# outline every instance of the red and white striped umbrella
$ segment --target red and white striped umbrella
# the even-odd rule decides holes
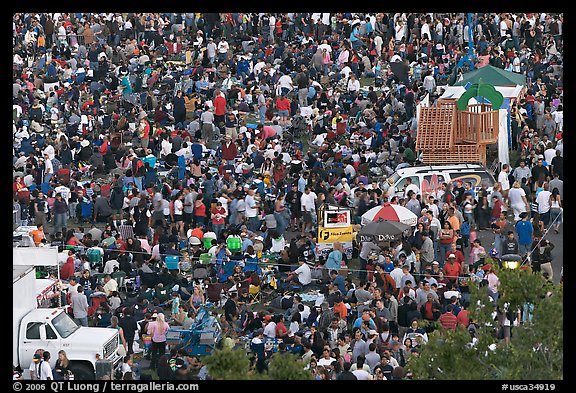
[[[399,205],[386,202],[384,205],[374,207],[361,216],[361,224],[365,225],[373,221],[376,221],[380,219],[399,222],[412,226],[417,225],[417,216],[407,208]]]

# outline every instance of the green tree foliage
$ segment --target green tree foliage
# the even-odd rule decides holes
[[[501,284],[499,290],[500,295],[497,304],[499,310],[507,308],[515,313],[526,305],[533,305],[532,319],[513,327],[511,341],[508,345],[498,338],[499,323],[495,317],[496,308],[492,303],[486,292],[486,287],[471,285],[470,319],[477,324],[476,342],[472,346],[472,336],[467,329],[459,328],[455,332],[438,330],[429,335],[429,342],[423,346],[419,357],[411,357],[407,365],[408,371],[412,373],[414,379],[431,380],[520,380],[524,379],[541,380],[563,380],[563,294],[561,286],[555,286],[538,274],[522,270],[503,270],[497,272]]]
[[[277,353],[271,357],[267,372],[260,374],[253,368],[250,356],[246,351],[239,349],[227,349],[215,350],[212,355],[203,358],[203,361],[207,366],[210,377],[216,380],[307,380],[312,379],[312,374],[308,371],[303,369],[304,365],[296,355],[288,353],[281,354]]]
[[[309,380],[313,379],[312,374],[309,370],[304,370],[304,363],[300,360],[298,356],[290,353],[275,353],[271,358],[268,370],[268,377],[272,380]]]
[[[253,379],[252,377],[253,373],[251,369],[251,363],[249,358],[245,351],[241,350],[226,349],[215,350],[211,355],[203,358],[203,363],[207,365],[208,373],[213,379],[220,380],[242,380]]]

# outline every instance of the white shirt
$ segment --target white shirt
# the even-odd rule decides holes
[[[292,78],[288,75],[283,75],[279,78],[278,83],[278,84],[280,88],[285,87],[285,88],[292,89]]]
[[[330,45],[326,43],[323,43],[319,45],[318,48],[319,49],[322,51],[324,49],[326,49],[328,53],[332,54],[332,49]]]
[[[262,68],[264,68],[266,64],[262,61],[263,62],[258,62],[254,67],[253,69],[254,75],[259,75],[260,72]]]
[[[508,173],[505,171],[501,171],[498,176],[498,181],[501,185],[502,186],[502,190],[505,191],[510,189],[510,184],[508,178]]]
[[[315,138],[311,143],[312,144],[316,146],[322,146],[324,143],[327,134],[318,134]]]
[[[390,276],[394,279],[396,284],[396,288],[400,288],[401,279],[403,276],[404,275],[402,270],[400,267],[396,267],[390,272]]]
[[[541,214],[548,212],[550,209],[550,202],[549,200],[551,195],[552,195],[550,191],[544,190],[540,191],[536,199],[536,201],[538,204],[538,213]]]
[[[37,377],[39,374],[39,380],[49,380],[47,379],[53,380],[54,378],[53,377],[52,370],[50,366],[49,362],[42,360],[41,361],[37,363],[31,362],[30,365],[29,370],[31,374],[35,373]]]
[[[276,329],[276,323],[272,321],[271,321],[264,327],[263,331],[263,335],[266,337],[275,338],[276,336],[275,327]]]
[[[182,200],[178,199],[174,201],[174,215],[182,215],[183,213],[183,204]]]
[[[246,217],[256,217],[258,213],[258,208],[254,207],[256,203],[256,199],[252,196],[248,194],[245,198],[245,204],[246,208],[245,213]]]
[[[553,158],[556,156],[556,150],[553,148],[549,148],[544,151],[544,154],[545,160],[547,163],[551,163]]]
[[[503,19],[500,23],[500,36],[503,37],[507,34],[507,30],[508,28],[506,23]]]
[[[45,166],[45,174],[50,174],[48,173],[54,174],[53,164],[52,163],[50,159],[46,160],[44,160]]]
[[[513,72],[521,73],[521,64],[520,60],[518,56],[515,56],[512,63],[513,67]]]
[[[358,92],[360,89],[360,83],[358,79],[353,79],[355,80],[349,79],[348,81],[347,88],[349,92]]]
[[[315,200],[317,199],[317,195],[312,191],[311,190],[309,194],[303,193],[301,197],[301,210],[303,211],[307,211],[311,212],[315,211]]]
[[[412,183],[405,188],[404,195],[405,198],[408,198],[408,195],[409,191],[412,191],[418,195],[419,193],[420,195],[420,190],[418,186]]]
[[[317,365],[325,366],[329,366],[333,363],[332,362],[336,360],[335,358],[330,357],[327,359],[323,357],[322,357],[317,361]]]
[[[562,131],[563,129],[563,111],[553,111],[552,114],[554,120],[558,126],[559,131]]]
[[[299,281],[302,285],[306,285],[310,284],[312,280],[310,267],[305,263],[304,263],[298,267],[294,272],[298,275],[298,279]]]
[[[526,195],[525,191],[521,188],[511,188],[508,195],[510,203],[511,206],[518,205],[525,205],[525,203],[522,197],[526,197]]]
[[[307,320],[310,314],[311,310],[309,306],[305,304],[304,305],[304,310],[300,312],[301,316],[301,320],[303,321]]]
[[[31,174],[27,174],[29,175],[24,176],[23,181],[26,186],[26,187],[30,187],[34,182],[34,178]]]
[[[347,79],[348,79],[350,74],[352,71],[350,67],[349,66],[344,66],[340,72],[346,80]]]
[[[55,157],[55,150],[53,146],[52,145],[48,145],[43,151],[43,154],[48,154],[50,160],[54,159]]]
[[[216,45],[214,42],[210,42],[206,45],[206,49],[208,57],[215,57],[216,53],[217,46]]]
[[[114,268],[117,267],[119,268],[119,262],[116,260],[110,259],[112,260],[108,260],[105,264],[103,271],[104,274],[111,274],[114,272]]]
[[[371,374],[365,370],[361,369],[358,369],[351,372],[356,376],[357,380],[372,380],[373,378]]]
[[[171,143],[167,140],[163,140],[161,143],[161,154],[165,156],[171,153],[172,151],[172,143]]]
[[[218,52],[222,54],[227,53],[229,49],[229,45],[226,40],[225,42],[224,40],[222,41],[220,41],[218,45]]]
[[[70,195],[71,192],[69,188],[63,185],[62,185],[60,186],[59,186],[54,189],[56,193],[60,193],[62,197],[62,199],[66,201],[68,203]]]

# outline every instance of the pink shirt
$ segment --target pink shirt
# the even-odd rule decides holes
[[[259,136],[265,139],[272,137],[276,135],[276,130],[273,128],[269,126],[263,126],[261,134]]]
[[[159,330],[160,326],[158,321],[153,321],[148,323],[147,329],[147,333],[152,336],[152,341],[155,342],[164,342],[167,340],[166,335],[167,329],[168,331],[169,327],[168,323],[164,322],[164,328],[162,334]]]
[[[497,293],[499,284],[500,284],[499,279],[494,273],[490,273],[486,276],[488,283],[488,289],[494,293]]]

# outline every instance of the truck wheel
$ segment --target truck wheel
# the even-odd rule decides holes
[[[84,364],[73,363],[69,366],[74,376],[75,381],[76,380],[95,380],[95,376],[94,372],[91,367],[88,366]]]

